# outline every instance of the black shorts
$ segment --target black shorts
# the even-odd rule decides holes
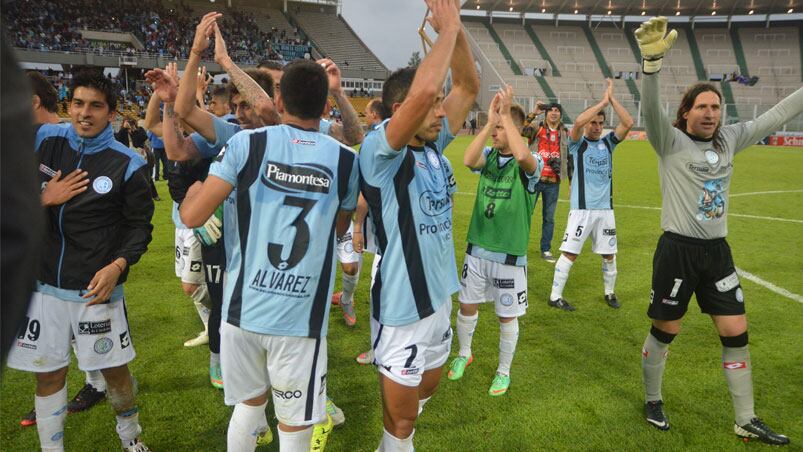
[[[711,315],[739,315],[745,313],[743,293],[735,269],[730,248],[725,239],[704,240],[686,237],[666,231],[660,238],[654,255],[652,285],[648,315],[651,319],[664,320],[676,320],[682,318],[686,312],[691,295],[695,293],[701,312]]]
[[[201,248],[205,272],[205,279],[212,302],[213,306],[218,306],[222,305],[223,291],[223,275],[226,269],[226,259],[225,248],[222,237],[214,246],[208,246],[202,245]]]

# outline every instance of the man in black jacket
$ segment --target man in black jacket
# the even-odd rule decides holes
[[[42,259],[36,289],[31,299],[27,318],[20,327],[8,360],[9,367],[36,373],[37,383],[35,404],[40,445],[44,450],[63,450],[63,436],[67,402],[65,381],[70,358],[70,340],[74,335],[79,368],[83,370],[101,370],[107,382],[107,395],[117,415],[117,431],[125,451],[143,452],[148,450],[139,439],[141,431],[134,399],[132,379],[127,365],[135,356],[126,316],[123,286],[130,266],[139,260],[151,239],[153,204],[149,193],[147,167],[143,159],[115,140],[110,123],[114,116],[117,99],[112,83],[100,74],[86,73],[74,76],[70,102],[71,124],[42,125],[37,132],[35,143],[45,216]],[[76,179],[88,179],[88,184],[70,183]]]

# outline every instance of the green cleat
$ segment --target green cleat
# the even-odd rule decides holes
[[[222,373],[221,368],[219,364],[210,366],[209,374],[210,382],[212,386],[218,389],[223,389],[223,384]]]
[[[327,414],[326,421],[315,425],[313,430],[313,434],[311,439],[310,450],[312,452],[324,452],[328,437],[334,426],[333,421],[331,416]]]
[[[493,380],[488,392],[489,396],[497,396],[504,395],[507,391],[509,387],[510,383],[510,376],[502,374],[497,372]]]
[[[265,426],[265,431],[257,432],[256,445],[258,447],[263,447],[268,445],[272,443],[273,439],[272,432],[269,426]]]
[[[467,358],[463,356],[457,356],[452,362],[447,376],[449,380],[455,381],[460,379],[463,375],[466,368],[469,365],[473,362],[473,355]]]

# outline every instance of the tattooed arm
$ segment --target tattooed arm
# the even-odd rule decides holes
[[[350,146],[362,143],[364,134],[356,111],[342,89],[341,84],[341,74],[339,69],[335,63],[329,59],[321,59],[316,62],[323,66],[327,74],[329,82],[329,94],[333,96],[341,113],[342,124],[333,123],[330,129],[329,135],[338,140]]]
[[[185,137],[174,110],[174,105],[168,102],[165,107],[162,125],[164,146],[167,158],[174,161],[183,161],[190,160],[200,157],[199,152],[193,140],[189,137]]]

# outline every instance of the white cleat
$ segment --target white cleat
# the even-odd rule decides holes
[[[187,340],[184,344],[185,347],[194,347],[207,344],[209,343],[209,339],[207,331],[202,331],[197,337],[193,339]]]

